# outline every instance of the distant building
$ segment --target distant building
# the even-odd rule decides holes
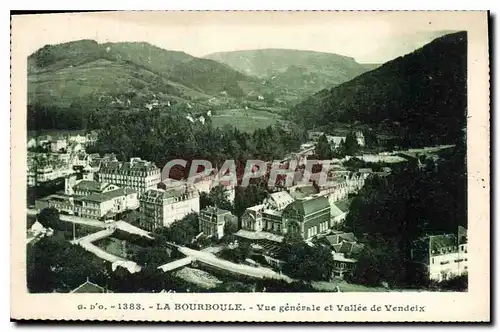
[[[360,147],[364,147],[365,145],[365,139],[364,135],[362,131],[356,131],[355,134],[356,140],[358,144]]]
[[[69,136],[68,139],[69,142],[73,142],[83,144],[87,143],[87,138],[88,137],[77,134],[78,135]]]
[[[139,158],[131,158],[129,162],[107,161],[102,161],[98,174],[98,178],[100,182],[107,182],[122,187],[134,189],[141,194],[150,189],[156,188],[161,179],[161,173],[159,168],[154,163],[142,160]]]
[[[263,230],[262,212],[264,208],[263,204],[253,206],[246,209],[241,218],[242,224],[242,229],[252,231],[259,232]]]
[[[430,280],[432,280],[440,282],[466,273],[468,268],[467,256],[467,229],[459,225],[457,234],[447,234],[426,236],[414,242],[411,252],[412,260],[416,263],[424,266]]]
[[[66,149],[68,145],[66,139],[58,138],[50,142],[50,148],[52,152],[59,152],[64,149]]]
[[[199,220],[199,231],[209,237],[214,237],[218,240],[224,236],[224,228],[227,222],[234,222],[234,217],[231,212],[226,210],[220,209],[216,207],[210,206],[200,211]]]
[[[357,258],[364,248],[364,245],[358,243],[356,238],[353,233],[345,233],[339,231],[325,237],[325,239],[332,248],[332,253],[334,264],[333,277],[343,278],[347,275],[350,275],[354,271],[357,262]]]
[[[151,231],[159,227],[168,227],[175,221],[183,218],[190,213],[194,212],[198,213],[200,209],[199,202],[199,193],[193,188],[184,183],[184,185],[165,189],[151,189],[143,193],[140,197],[141,227]]]
[[[322,132],[310,131],[309,133],[308,131],[308,136],[310,140],[312,140],[317,141],[320,137],[324,135],[324,132]]]
[[[331,219],[331,208],[329,202],[325,197],[316,197],[311,199],[301,200],[297,200],[290,204],[284,209],[282,214],[283,222],[283,233],[298,233],[305,239],[311,238],[321,232],[320,229],[326,229],[330,227]]]
[[[27,143],[27,147],[30,148],[34,148],[38,146],[38,143],[36,138],[30,138]]]
[[[344,136],[336,136],[326,135],[327,140],[331,147],[335,149],[339,147],[344,141],[345,143],[346,137]]]

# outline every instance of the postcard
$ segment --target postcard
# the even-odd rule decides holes
[[[11,319],[176,322],[490,322],[490,162],[488,13],[479,11],[363,11],[192,11],[105,12],[12,15],[11,22],[11,200]]]

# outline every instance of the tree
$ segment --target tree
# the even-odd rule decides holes
[[[373,148],[377,146],[378,144],[378,140],[376,135],[374,131],[372,130],[364,130],[363,133],[365,140],[365,145],[369,148]]]
[[[356,154],[359,148],[359,145],[357,141],[355,133],[351,132],[346,135],[346,139],[345,140],[341,146],[342,153],[345,155],[352,156]]]
[[[236,188],[234,206],[234,212],[236,216],[240,217],[248,207],[254,206],[262,203],[263,200],[267,197],[268,193],[264,183],[254,184],[256,183],[252,183],[245,187],[240,186]]]
[[[238,222],[238,218],[236,216],[226,217],[224,228],[224,235],[229,235],[233,234],[237,232],[239,228]]]
[[[68,226],[63,228],[65,229],[70,229],[71,227],[70,225],[65,223],[66,222],[61,222],[59,212],[56,208],[50,207],[49,208],[45,208],[41,210],[38,216],[38,220],[44,227],[49,228],[49,227],[53,229],[60,229],[64,226]]]
[[[319,159],[324,160],[326,160],[331,159],[333,154],[332,151],[325,134],[323,134],[318,140],[318,141],[315,148],[315,153]]]
[[[146,247],[141,249],[134,254],[131,258],[132,261],[134,261],[140,265],[145,267],[149,267],[156,268],[162,265],[173,261],[172,256],[170,250],[166,247],[155,246],[151,247]]]
[[[93,255],[78,245],[72,245],[61,236],[54,235],[50,237],[45,237],[41,239],[33,246],[28,248],[27,257],[27,278],[28,288],[30,292],[67,292],[77,287],[88,279],[100,284],[106,284],[108,276],[105,267],[106,262]]]
[[[219,256],[224,259],[237,263],[241,263],[243,262],[250,256],[251,250],[249,243],[245,242],[241,242],[236,248],[232,249],[228,248],[224,248],[220,253]]]
[[[318,280],[329,280],[333,271],[334,264],[333,257],[330,250],[326,247],[319,245],[311,247],[303,241],[299,241],[295,238],[289,238],[290,242],[284,244],[284,259],[283,272],[293,278],[307,281]]]
[[[159,228],[155,230],[155,238],[160,237],[164,241],[169,242],[173,242],[180,245],[186,245],[191,244],[193,239],[199,234],[199,221],[197,213],[190,213],[180,220],[178,220],[171,224],[170,227]]]
[[[208,194],[208,198],[211,203],[221,209],[232,211],[232,206],[228,198],[228,194],[224,186],[222,185],[218,185],[210,190],[210,193]]]

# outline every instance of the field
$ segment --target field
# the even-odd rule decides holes
[[[215,127],[223,127],[226,125],[231,125],[242,131],[251,132],[259,128],[265,128],[271,125],[284,122],[279,114],[268,111],[267,110],[247,109],[241,108],[243,109],[236,109],[218,110],[212,117],[212,122]]]

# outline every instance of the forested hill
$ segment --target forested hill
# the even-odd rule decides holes
[[[458,32],[438,38],[419,49],[407,55],[399,57],[334,88],[321,91],[292,108],[292,114],[298,121],[305,122],[307,127],[324,126],[334,127],[340,123],[347,124],[362,124],[369,125],[373,128],[382,127],[400,135],[408,145],[413,145],[448,142],[456,142],[462,135],[466,122],[467,94],[467,32]]]
[[[54,105],[60,107],[68,107],[73,103],[91,103],[98,100],[103,108],[112,103],[118,104],[123,103],[140,106],[155,99],[172,103],[183,101],[194,101],[222,93],[232,96],[241,94],[240,82],[254,82],[255,80],[218,62],[194,57],[183,52],[171,51],[159,48],[147,43],[128,42],[99,44],[92,40],[82,40],[62,44],[45,46],[28,57],[28,99],[30,104]]]
[[[269,85],[276,87],[280,93],[290,92],[305,96],[325,88],[341,84],[371,69],[375,65],[365,65],[357,63],[353,58],[332,53],[287,49],[261,49],[257,50],[249,50],[213,53],[205,57],[225,64],[247,75],[258,77],[263,80]]]

